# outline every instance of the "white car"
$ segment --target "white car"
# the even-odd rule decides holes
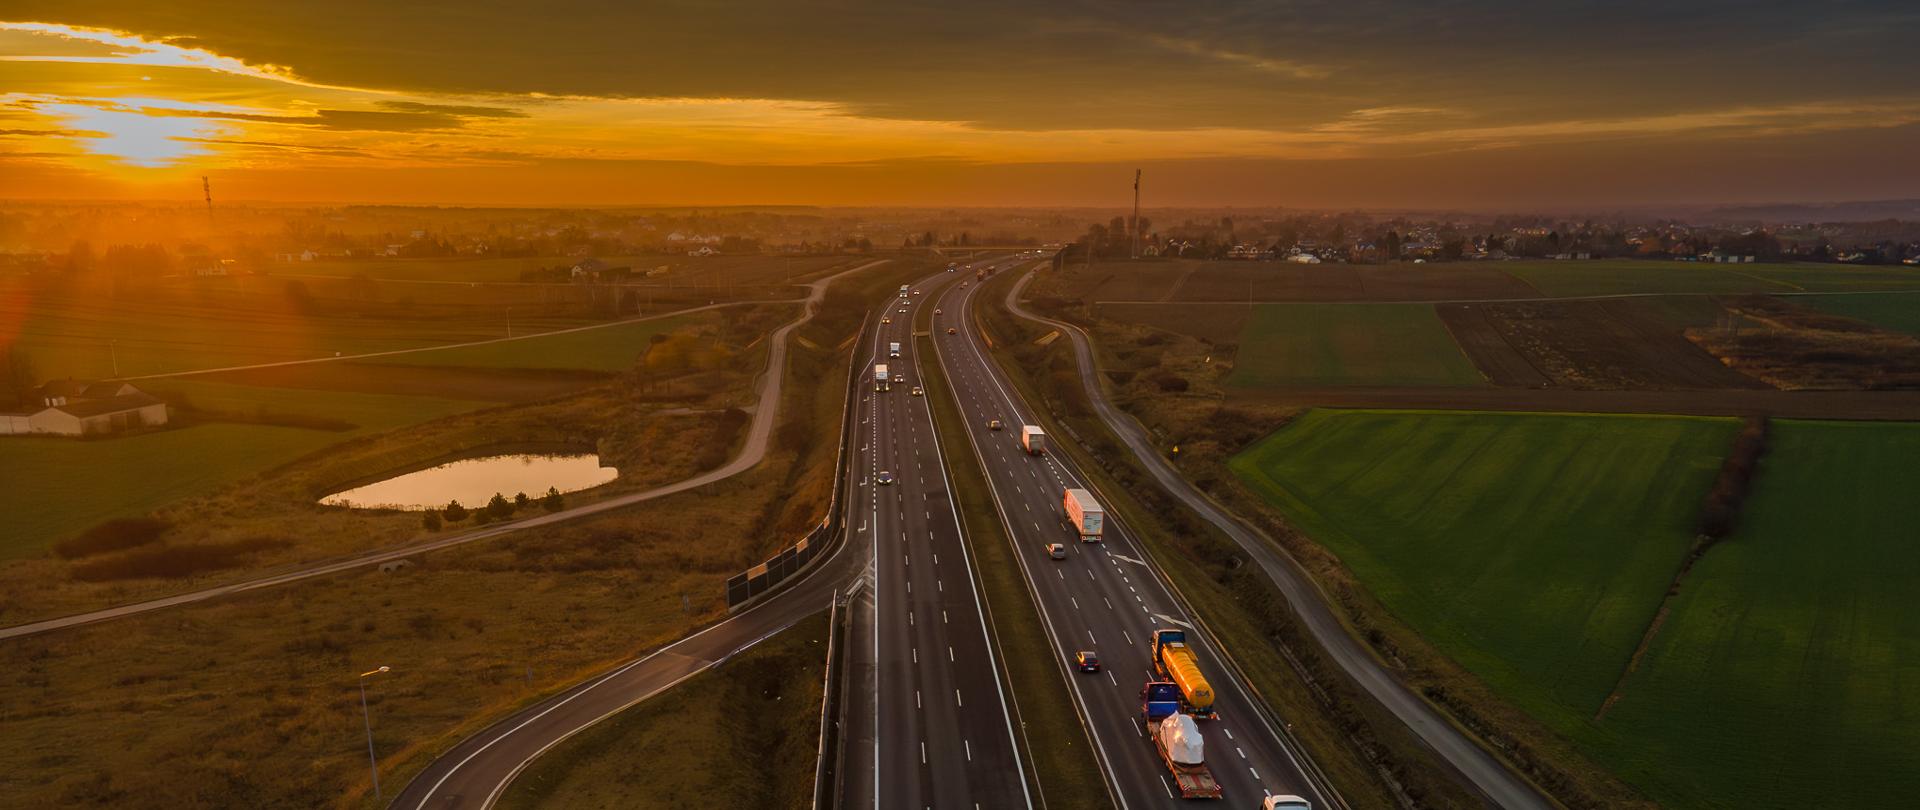
[[[1265,798],[1260,810],[1311,810],[1311,805],[1309,801],[1296,795],[1273,795]]]

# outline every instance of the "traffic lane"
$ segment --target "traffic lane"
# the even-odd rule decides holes
[[[1208,723],[1207,727],[1215,730],[1215,734],[1203,734],[1214,742],[1218,751],[1222,736],[1225,742],[1232,744],[1232,755],[1225,768],[1213,768],[1225,789],[1234,790],[1236,782],[1244,783],[1238,786],[1240,790],[1251,790],[1255,796],[1269,790],[1265,778],[1275,776],[1275,771],[1288,772],[1286,777],[1280,777],[1290,791],[1311,794],[1310,790],[1304,787],[1306,781],[1298,773],[1298,768],[1284,750],[1272,750],[1281,748],[1272,733],[1258,733],[1267,729],[1257,729],[1250,735],[1245,728],[1236,728],[1233,722]],[[1140,630],[1143,636],[1150,633],[1153,628],[1164,623],[1158,621],[1146,622],[1141,619],[1152,615],[1152,610],[1142,610],[1142,617],[1135,617],[1129,612],[1116,615],[1121,618],[1121,631],[1123,639],[1129,638],[1125,626],[1130,625]],[[1214,678],[1219,678],[1226,673],[1217,656],[1207,649],[1203,639],[1195,632],[1192,639],[1197,652],[1202,654],[1202,662],[1208,672],[1217,673]],[[1218,682],[1217,686],[1227,686],[1217,703],[1223,712],[1231,712],[1236,701],[1231,699],[1234,693],[1244,694],[1236,681],[1228,680]],[[1134,577],[1126,573],[1119,561],[1114,560],[1115,573],[1120,582],[1129,585],[1130,593],[1137,592],[1138,588],[1133,586]],[[1115,545],[1124,548],[1129,541],[1122,530],[1116,528],[1109,540]],[[1064,484],[1079,480],[1071,470],[1065,470],[1055,478]],[[961,354],[972,354],[981,366],[988,362],[975,345],[975,352],[961,352]],[[1234,767],[1233,758],[1245,760],[1247,770],[1243,775]],[[977,386],[981,384],[982,377],[978,373],[962,376]],[[1178,618],[1181,612],[1173,608],[1171,598],[1167,596],[1168,614]],[[1148,587],[1159,588],[1164,596],[1164,585],[1155,577],[1148,576],[1154,580]],[[980,400],[979,391],[969,391],[962,399]],[[1147,659],[1147,653],[1144,648],[1139,648],[1138,658]],[[1031,483],[1038,483],[1040,476],[1036,474],[1030,476]],[[1034,503],[1032,494],[1025,498],[1029,507]],[[1076,598],[1069,594],[1067,604],[1072,605]],[[1302,785],[1298,790],[1291,787],[1294,783]],[[984,373],[991,375],[995,369],[987,369]],[[1261,768],[1262,761],[1266,763],[1265,773]],[[1006,402],[1007,409],[1013,407],[1012,402]],[[964,311],[964,303],[955,310]],[[1263,745],[1263,738],[1273,744]],[[1079,578],[1066,578],[1069,583]],[[979,429],[970,424],[969,430]],[[1248,752],[1249,747],[1253,749],[1253,754]],[[1210,758],[1210,765],[1216,761]],[[1096,581],[1101,578],[1089,577]],[[1092,638],[1097,640],[1097,634]]]
[[[988,655],[976,606],[957,599],[959,592],[938,569],[955,567],[958,538],[955,518],[946,508],[944,489],[931,476],[924,442],[931,438],[930,422],[924,430],[912,404],[924,400],[896,392],[876,395],[885,414],[879,432],[879,457],[895,470],[894,496],[880,500],[879,537],[898,536],[900,549],[897,567],[908,641],[882,657],[910,668],[919,677],[910,693],[914,723],[892,722],[897,739],[911,740],[893,758],[886,790],[890,804],[925,806],[929,796],[967,806],[975,799],[990,807],[1024,804],[1024,797],[997,794],[992,788],[1009,784],[1006,775],[1020,773],[1011,749],[1010,726],[1002,705],[999,718],[987,711],[960,712],[971,692],[978,707],[998,691],[993,672],[958,665]],[[888,690],[886,714],[907,714],[908,697],[905,689]],[[899,772],[904,759],[925,768],[910,778]],[[930,698],[953,694],[953,705]],[[911,354],[898,359],[911,368]],[[893,567],[889,554],[882,552],[882,561]],[[999,720],[999,735],[991,726]]]
[[[946,656],[940,677],[929,683],[919,697],[930,713],[963,717],[955,735],[940,735],[930,720],[927,744],[936,763],[964,763],[969,793],[985,807],[1005,807],[1026,804],[1024,779],[1007,779],[1007,775],[1021,773],[1012,737],[1012,723],[999,685],[997,666],[978,667],[971,663],[994,660],[961,531],[936,442],[931,412],[924,397],[908,397],[900,402],[906,439],[916,455],[914,464],[922,508],[915,514],[911,497],[906,500],[904,522],[914,556],[908,569],[919,626],[927,628],[935,643],[921,647],[921,658]],[[937,797],[959,798],[936,779]],[[909,349],[904,359],[919,374],[919,358]]]

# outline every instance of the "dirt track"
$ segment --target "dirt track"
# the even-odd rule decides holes
[[[1768,390],[1662,391],[1598,391],[1563,389],[1466,388],[1419,387],[1407,388],[1320,387],[1288,389],[1230,396],[1228,402],[1237,402],[1313,406],[1467,410],[1734,415],[1762,414],[1776,417],[1860,420],[1920,420],[1920,391],[1790,391]]]

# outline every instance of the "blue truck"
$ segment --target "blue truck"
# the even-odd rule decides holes
[[[1148,680],[1141,691],[1143,725],[1157,752],[1170,772],[1182,798],[1222,798],[1221,788],[1204,762],[1203,740],[1193,717],[1180,711],[1184,699],[1178,685],[1170,681]]]

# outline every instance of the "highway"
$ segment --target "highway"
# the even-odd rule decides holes
[[[1283,594],[1291,608],[1321,646],[1348,675],[1479,790],[1493,806],[1518,810],[1546,810],[1557,805],[1463,732],[1386,670],[1336,617],[1330,599],[1311,578],[1279,545],[1196,489],[1157,452],[1143,425],[1115,407],[1099,384],[1089,337],[1077,327],[1033,314],[1020,306],[1018,296],[1030,279],[1030,274],[1010,287],[1004,303],[1015,315],[1052,326],[1072,342],[1084,389],[1099,416],[1162,487],[1233,538]]]
[[[972,272],[943,273],[912,287],[922,293],[895,300],[883,314],[891,322],[879,325],[865,375],[871,382],[875,365],[885,364],[894,380],[886,392],[867,385],[857,428],[866,480],[853,501],[866,500],[866,513],[848,516],[849,524],[870,532],[874,589],[870,626],[853,634],[854,643],[868,642],[873,663],[872,732],[863,741],[867,750],[848,750],[848,758],[870,757],[870,763],[853,770],[859,779],[870,779],[855,801],[883,808],[1016,808],[1033,806],[1009,707],[969,551],[963,536],[926,398],[910,393],[922,381],[912,333],[916,313],[943,288]],[[901,346],[897,357],[888,351],[893,342]]]
[[[1063,521],[1062,494],[1067,487],[1094,489],[1067,458],[1053,454],[1031,456],[1020,450],[1019,425],[1032,423],[1029,409],[991,360],[968,312],[982,285],[950,285],[939,294],[933,332],[939,362],[953,390],[928,394],[955,397],[965,422],[966,438],[985,471],[1004,526],[1014,540],[1021,571],[1039,605],[1053,649],[1027,652],[1053,656],[1066,678],[1118,806],[1125,808],[1172,807],[1182,803],[1139,721],[1141,687],[1151,670],[1149,639],[1157,628],[1185,628],[1215,689],[1219,720],[1201,721],[1206,759],[1230,806],[1250,807],[1269,794],[1298,794],[1320,808],[1335,806],[1301,754],[1267,720],[1203,634],[1190,629],[1193,623],[1125,525],[1109,513],[1104,543],[1080,543]],[[1078,650],[1096,651],[1105,667],[1098,674],[1069,671],[1065,661]],[[1044,547],[1055,542],[1067,543],[1068,559],[1051,560]],[[989,430],[988,420],[1001,420],[1006,429]]]

